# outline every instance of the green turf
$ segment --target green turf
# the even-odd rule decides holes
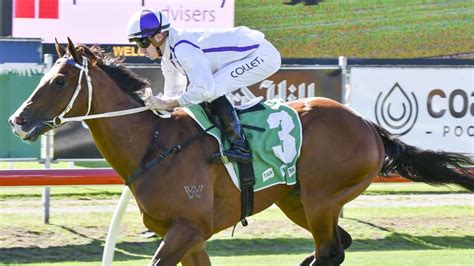
[[[474,255],[474,228],[471,222],[474,218],[473,207],[459,205],[453,206],[408,207],[397,208],[391,207],[349,207],[345,209],[345,218],[341,219],[340,224],[353,235],[354,243],[346,255],[346,265],[378,265],[382,259],[386,265],[469,265]],[[0,265],[99,265],[106,232],[112,215],[111,211],[90,212],[80,213],[76,212],[58,213],[55,209],[53,204],[50,226],[42,224],[41,212],[31,212],[8,213],[8,216],[2,215],[0,221]],[[312,242],[308,233],[288,221],[278,208],[271,208],[250,218],[248,227],[238,226],[233,238],[230,229],[218,233],[208,241],[207,248],[214,265],[295,265],[313,249]],[[144,230],[138,210],[129,208],[121,225],[114,265],[146,265],[158,244],[158,239],[145,239],[138,235]],[[85,199],[66,204],[90,206],[98,202]],[[2,206],[10,205],[9,200],[3,200]],[[31,198],[26,197],[24,202],[31,202]],[[21,199],[16,198],[14,202],[21,203]]]
[[[471,250],[442,250],[420,251],[409,251],[404,250],[400,251],[379,251],[357,252],[349,252],[343,265],[352,266],[377,266],[381,265],[381,260],[385,266],[435,266],[442,265],[465,266],[471,265],[474,258],[474,252]],[[231,256],[217,256],[211,258],[212,265],[241,266],[243,265],[254,266],[278,266],[297,265],[301,260],[303,254],[283,254],[281,255],[253,255]],[[56,266],[90,266],[101,265],[97,262],[69,262],[65,263],[38,263],[28,264],[28,266],[43,266],[47,265]],[[123,266],[148,265],[149,261],[145,259],[143,260],[119,261],[112,265]],[[14,265],[23,265],[21,264],[11,264]]]
[[[410,58],[438,56],[474,52],[474,1],[457,0],[443,1],[408,0],[396,1],[381,0],[349,1],[324,1],[314,6],[305,6],[301,4],[293,6],[283,5],[281,0],[238,0],[235,5],[235,25],[243,25],[263,31],[268,39],[279,49],[283,57],[296,58],[300,57],[321,58],[344,56],[363,58]]]

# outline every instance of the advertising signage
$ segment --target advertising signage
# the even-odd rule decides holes
[[[76,43],[91,44],[104,44],[113,45],[128,44],[127,33],[127,21],[133,13],[143,8],[154,8],[162,11],[169,19],[173,27],[190,29],[205,28],[219,28],[232,27],[234,23],[234,0],[202,0],[198,1],[190,0],[103,0],[99,1],[93,0],[13,0],[12,36],[16,38],[42,38],[44,43],[54,43],[54,37],[64,43],[68,36]],[[134,51],[123,51],[129,53]]]
[[[391,132],[400,135],[402,140],[410,144],[424,149],[439,150],[469,154],[474,155],[474,68],[470,67],[461,68],[445,67],[427,67],[423,68],[417,67],[353,67],[351,71],[350,84],[350,106],[365,117],[376,122]]]

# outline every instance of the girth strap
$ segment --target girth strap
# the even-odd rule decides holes
[[[254,193],[255,177],[252,162],[248,163],[238,163],[240,184],[241,194],[241,215],[240,220],[243,226],[247,226],[249,224],[245,218],[249,216],[253,213],[254,203]]]
[[[240,221],[243,226],[247,226],[249,224],[245,218],[249,216],[253,213],[254,203],[254,193],[255,177],[253,169],[253,165],[251,161],[250,163],[245,164],[237,163],[239,171],[239,179],[241,194],[241,212]],[[221,136],[224,137],[225,133],[223,131],[222,126],[219,120],[213,112],[210,104],[206,102],[200,104],[207,116],[210,121],[215,125],[217,125],[221,132]],[[252,107],[245,110],[236,110],[237,113],[241,114],[245,112],[257,111],[264,109],[260,103]],[[261,132],[266,130],[263,128],[251,125],[241,124],[242,128],[245,128]],[[223,163],[229,162],[225,156],[225,160],[223,157]],[[232,236],[235,229],[235,225],[232,232]]]

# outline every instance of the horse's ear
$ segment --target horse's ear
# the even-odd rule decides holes
[[[58,42],[56,38],[55,39],[55,47],[58,55],[60,59],[61,58],[64,56],[64,55],[66,51],[65,50]]]
[[[69,37],[67,38],[68,40],[68,44],[67,49],[70,54],[73,58],[75,62],[79,62],[77,55],[76,50],[74,46],[74,45]]]

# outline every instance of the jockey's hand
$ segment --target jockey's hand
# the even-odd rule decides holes
[[[146,106],[151,106],[149,107],[153,110],[170,110],[174,108],[179,106],[179,104],[176,99],[172,98],[165,98],[161,96],[150,96],[144,100]]]

